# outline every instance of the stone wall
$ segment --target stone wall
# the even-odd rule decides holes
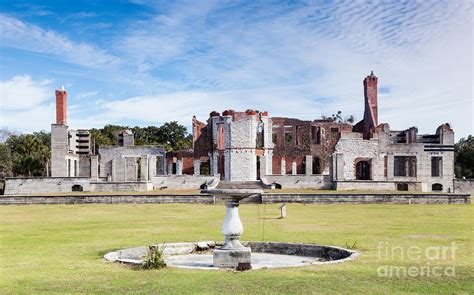
[[[318,189],[332,189],[332,184],[331,179],[329,175],[268,175],[264,177],[268,183],[275,183],[280,185],[284,189],[288,188],[301,189],[311,188]]]
[[[70,177],[51,177],[49,178],[7,178],[5,181],[5,195],[19,195],[30,194],[53,193],[60,193],[71,192],[74,185],[78,185],[82,186],[83,191],[90,191],[90,178]]]
[[[100,177],[106,177],[110,175],[114,181],[133,180],[132,177],[136,178],[136,166],[131,159],[139,160],[137,159],[144,155],[159,156],[164,156],[164,149],[159,147],[145,146],[108,146],[99,148],[100,160]],[[128,162],[126,163],[125,158],[129,158]],[[112,164],[115,159],[116,165]]]
[[[256,135],[257,123],[256,116],[249,116],[244,119],[229,123],[230,127],[225,134],[226,150],[225,158],[229,173],[225,173],[226,180],[235,181],[255,181],[257,176],[256,165],[256,155],[255,151],[256,143]]]
[[[51,127],[51,177],[67,177],[67,165],[65,157],[68,152],[68,126],[61,124],[52,124]]]
[[[117,192],[144,191],[148,191],[153,190],[153,184],[150,182],[90,182],[90,191],[95,192],[114,192],[119,191]]]
[[[20,205],[43,204],[147,204],[186,203],[214,204],[214,197],[207,195],[92,195],[70,196],[6,196],[0,197],[0,205]]]
[[[381,204],[385,203],[390,204],[470,204],[471,200],[469,195],[455,194],[280,194],[276,193],[274,194],[264,194],[259,198],[254,198],[253,202],[258,203],[296,203],[319,204],[341,204],[345,203],[354,204]],[[145,194],[135,195],[94,195],[42,196],[6,196],[0,197],[0,205],[19,205],[42,204],[119,204],[124,203],[139,204],[154,203],[152,204],[173,203],[187,203],[216,204],[216,200],[213,196],[204,194],[186,195],[149,195]]]
[[[360,204],[470,204],[471,202],[470,196],[466,194],[280,194],[277,193],[273,194],[266,194],[262,195],[262,203],[297,203],[320,204],[335,204],[339,203]]]
[[[179,175],[181,176],[175,175],[171,175],[169,176],[160,176],[152,177],[151,180],[155,189],[161,188],[165,187],[169,189],[200,189],[201,185],[214,179],[218,180],[219,176],[199,176]]]
[[[375,190],[390,191],[397,190],[397,182],[393,181],[371,181],[355,180],[353,181],[339,181],[335,182],[334,187],[337,190],[365,190],[370,191]],[[401,182],[408,185],[408,191],[422,191],[422,183],[418,182],[410,182],[405,181]]]
[[[455,193],[470,194],[472,197],[474,194],[474,179],[455,179],[454,182],[454,191]]]

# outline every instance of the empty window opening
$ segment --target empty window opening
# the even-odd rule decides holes
[[[315,144],[321,144],[321,127],[317,126],[311,126],[311,135],[312,143]]]
[[[442,157],[438,156],[436,156],[431,158],[431,175],[434,177],[441,177],[442,175]]]
[[[321,174],[321,162],[319,157],[313,157],[312,170],[312,174]]]
[[[264,145],[264,125],[261,121],[258,125],[257,129],[256,144],[256,148],[262,148]]]
[[[201,162],[200,171],[200,175],[210,175],[210,162],[208,161],[204,162]]]
[[[360,161],[356,163],[356,179],[359,180],[370,180],[370,163],[367,161]]]
[[[285,126],[284,128],[284,132],[285,138],[284,136],[285,141],[285,145],[292,145],[294,144],[293,139],[293,126]]]
[[[278,135],[276,132],[273,132],[272,135],[272,141],[274,145],[277,145]]]
[[[408,184],[406,183],[397,183],[397,191],[408,191]]]
[[[73,185],[72,188],[73,193],[75,191],[83,191],[83,187],[80,185]]]
[[[297,174],[305,174],[306,160],[305,161],[304,157],[302,161],[297,161]]]
[[[439,183],[436,183],[432,185],[432,191],[443,191],[443,185]]]
[[[293,134],[291,133],[285,133],[285,145],[292,145],[293,143]]]
[[[340,137],[339,128],[334,128],[334,127],[330,129],[331,131],[331,136],[332,140],[337,141]]]
[[[394,159],[394,176],[409,177],[416,177],[416,165],[417,163],[416,156],[395,156]]]

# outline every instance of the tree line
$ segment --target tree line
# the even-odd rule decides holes
[[[51,136],[49,132],[42,131],[29,134],[19,134],[3,128],[0,132],[0,162],[0,178],[9,177],[23,177],[45,176],[49,175],[51,151]],[[102,128],[96,128],[90,129],[92,147],[97,153],[99,146],[113,146],[118,144],[117,137],[120,132],[126,129],[130,130],[134,133],[135,139],[135,145],[143,145],[162,146],[168,151],[174,151],[192,148],[192,135],[188,133],[186,127],[174,121],[165,123],[159,127],[154,126],[142,127],[137,126],[133,127],[116,125],[107,125]]]

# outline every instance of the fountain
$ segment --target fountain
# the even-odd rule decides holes
[[[243,189],[235,188],[218,188],[214,189],[206,189],[202,190],[202,193],[207,193],[212,195],[217,198],[223,199],[226,209],[226,213],[223,225],[222,226],[222,233],[224,236],[224,244],[219,248],[214,250],[213,255],[213,267],[230,268],[235,268],[241,270],[246,270],[251,269],[251,251],[250,247],[244,247],[239,240],[243,232],[243,226],[240,219],[238,209],[241,200],[248,197],[260,195],[263,193],[263,189],[251,188]],[[226,187],[224,186],[220,185],[220,187]]]
[[[200,192],[212,195],[217,200],[222,200],[226,208],[226,213],[221,230],[224,237],[223,243],[211,241],[176,243],[166,243],[164,248],[165,262],[170,267],[210,270],[228,269],[240,271],[254,269],[292,267],[338,263],[354,259],[359,254],[352,250],[337,247],[312,244],[271,242],[241,242],[240,238],[243,233],[243,226],[239,216],[239,205],[243,199],[262,195],[263,191],[256,182],[220,182],[216,187],[204,189]],[[142,246],[109,252],[103,257],[108,261],[118,262],[135,265],[141,264],[147,252],[147,247]],[[158,243],[157,247],[163,246]]]

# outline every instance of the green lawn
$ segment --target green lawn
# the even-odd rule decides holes
[[[357,242],[355,247],[362,255],[355,260],[340,264],[284,269],[242,272],[181,270],[170,268],[148,271],[135,270],[118,264],[106,263],[101,257],[106,252],[122,248],[164,242],[211,240],[221,240],[220,227],[224,213],[224,206],[183,204],[151,205],[41,205],[0,207],[0,234],[1,254],[0,293],[68,293],[72,292],[93,293],[287,293],[423,293],[474,293],[473,228],[474,205],[310,205],[288,204],[288,218],[279,220],[278,204],[266,205],[241,205],[240,210],[245,229],[242,240],[300,242],[340,246]],[[449,275],[433,276],[408,276],[380,277],[377,272],[382,265],[410,268],[437,267],[443,271],[450,269]],[[435,259],[438,246],[451,246],[453,241],[458,248],[453,259],[451,250],[445,259],[427,260],[425,250]],[[424,253],[418,257],[406,257],[408,249],[414,253],[418,249]],[[378,243],[382,243],[381,256],[378,250]]]

